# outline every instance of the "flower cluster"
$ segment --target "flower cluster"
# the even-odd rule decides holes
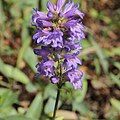
[[[70,0],[67,4],[65,0],[58,0],[55,5],[50,1],[47,2],[47,8],[48,12],[47,13],[41,12],[36,9],[35,8],[32,17],[32,24],[37,27],[36,28],[36,32],[33,36],[33,41],[37,44],[38,48],[34,49],[34,53],[39,56],[41,57],[41,61],[37,66],[37,70],[39,75],[42,75],[47,77],[50,78],[51,82],[54,83],[61,84],[67,81],[68,81],[72,84],[75,89],[81,88],[82,86],[82,81],[83,73],[78,68],[79,65],[81,65],[81,61],[79,60],[77,56],[82,48],[80,44],[80,42],[85,36],[83,30],[84,32],[84,24],[83,26],[82,21],[84,14],[77,8],[79,8],[78,4],[75,4]]]

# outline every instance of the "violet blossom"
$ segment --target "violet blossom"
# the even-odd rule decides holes
[[[79,5],[78,4],[74,4],[71,0],[66,3],[66,0],[58,0],[55,5],[50,1],[47,2],[47,8],[48,12],[47,13],[41,12],[37,9],[34,9],[34,11],[32,17],[32,24],[36,27],[36,31],[34,35],[33,34],[33,38],[34,42],[40,47],[34,49],[34,53],[39,56],[40,56],[42,60],[41,61],[37,66],[37,70],[39,75],[45,76],[49,78],[53,84],[62,84],[67,81],[71,83],[75,89],[81,89],[82,87],[82,81],[83,75],[82,71],[79,70],[79,66],[82,64],[81,62],[77,56],[82,48],[81,44],[81,40],[85,38],[84,30],[84,26],[82,22],[84,15],[79,9]]]

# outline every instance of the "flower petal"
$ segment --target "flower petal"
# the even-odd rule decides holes
[[[59,0],[57,1],[57,5],[56,8],[57,6],[56,10],[58,13],[62,10],[61,9],[63,6],[65,2],[65,0]]]
[[[50,2],[52,1],[48,1],[47,3],[47,7],[50,12],[54,13],[54,10],[55,12],[54,5]]]

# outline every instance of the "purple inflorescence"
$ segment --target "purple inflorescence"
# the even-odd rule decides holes
[[[77,8],[79,8],[78,4],[75,4],[70,0],[66,4],[66,0],[58,0],[55,5],[50,1],[48,1],[47,6],[47,8],[48,12],[46,13],[38,11],[38,9],[34,9],[34,11],[32,17],[32,24],[37,27],[36,28],[36,32],[33,36],[34,43],[35,42],[39,48],[35,48],[34,51],[35,54],[41,57],[41,62],[37,64],[37,70],[39,75],[41,75],[45,76],[49,78],[53,84],[60,84],[69,81],[73,86],[76,89],[82,88],[82,81],[83,73],[78,68],[80,64],[81,66],[81,62],[77,56],[82,48],[80,44],[80,41],[85,38],[84,29],[84,24],[83,26],[82,21],[84,14]]]

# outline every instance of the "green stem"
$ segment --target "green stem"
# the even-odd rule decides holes
[[[58,105],[58,103],[60,95],[60,89],[58,87],[57,94],[57,95],[55,104],[53,116],[52,120],[55,120],[56,113]]]
[[[60,61],[60,59],[58,59],[58,67],[60,68],[57,68],[61,71],[59,71],[59,75],[58,75],[60,79],[59,83],[56,85],[58,85],[57,94],[56,100],[55,104],[54,111],[53,115],[52,120],[55,120],[57,108],[58,107],[58,103],[60,95],[60,90],[62,86],[61,82],[62,84],[62,67]]]

